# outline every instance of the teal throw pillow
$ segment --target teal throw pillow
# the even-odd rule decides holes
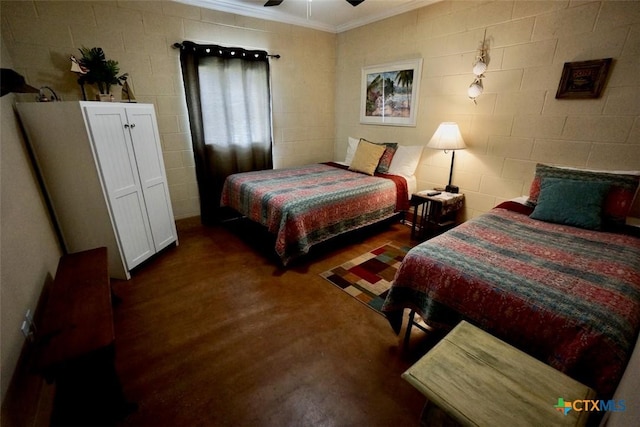
[[[556,167],[537,163],[535,175],[530,188],[528,204],[535,206],[539,194],[541,181],[545,178],[571,179],[582,181],[596,181],[611,184],[603,206],[603,226],[618,226],[624,224],[631,208],[638,188],[640,184],[640,174],[636,171],[598,171]]]
[[[602,220],[603,205],[611,183],[554,178],[543,178],[542,180],[537,204],[530,217],[534,219],[584,228],[597,230],[601,228]]]

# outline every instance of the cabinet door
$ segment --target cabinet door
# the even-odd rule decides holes
[[[86,106],[85,111],[88,122],[88,126],[103,182],[111,210],[111,214],[128,269],[130,270],[155,253],[154,245],[143,194],[138,173],[129,130],[129,125],[125,110],[122,106],[107,106],[99,104],[95,106]]]
[[[177,240],[176,231],[169,193],[157,124],[153,105],[126,106],[127,115],[141,184],[156,252]]]

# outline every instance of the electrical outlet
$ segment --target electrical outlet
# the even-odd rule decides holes
[[[28,321],[26,320],[25,319],[22,323],[21,330],[25,338],[29,338],[30,332],[30,326]]]
[[[26,339],[33,342],[35,330],[35,325],[33,321],[33,317],[29,308],[26,313],[23,321],[21,326],[21,330]]]
[[[32,337],[37,333],[37,329],[36,324],[34,320],[33,315],[30,309],[28,309],[26,314],[25,317],[29,324]]]

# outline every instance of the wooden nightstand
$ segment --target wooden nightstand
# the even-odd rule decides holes
[[[640,237],[640,218],[628,217],[626,218],[625,229],[625,233],[636,237]]]
[[[434,404],[448,415],[449,420],[465,426],[575,426],[585,426],[589,411],[566,410],[565,403],[594,399],[595,394],[593,390],[553,368],[466,322],[462,321],[424,356],[401,376],[430,400],[427,405]],[[422,416],[428,416],[431,412],[428,405]],[[424,419],[421,425],[434,425]]]
[[[440,233],[456,225],[456,218],[458,213],[463,206],[464,202],[464,194],[441,192],[440,194],[429,196],[428,193],[436,192],[433,190],[427,190],[413,194],[410,203],[414,210],[412,224],[411,239],[418,240],[423,240],[429,237]]]

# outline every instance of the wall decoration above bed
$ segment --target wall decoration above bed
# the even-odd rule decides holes
[[[364,124],[370,124],[400,126],[415,126],[419,99],[418,97],[423,59],[417,59],[379,65],[363,67],[362,72],[360,122]]]
[[[555,98],[558,99],[575,99],[598,98],[604,86],[612,60],[612,58],[575,62],[565,62],[558,89]]]

